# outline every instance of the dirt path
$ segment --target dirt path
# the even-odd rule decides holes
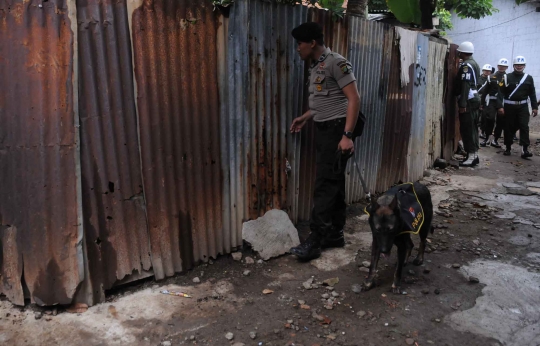
[[[527,162],[517,156],[505,157],[500,149],[488,148],[481,151],[482,164],[479,168],[445,172],[432,171],[424,180],[428,185],[438,208],[434,223],[437,228],[431,237],[425,264],[421,267],[407,266],[404,270],[406,295],[393,295],[390,291],[395,255],[379,264],[378,286],[369,292],[353,293],[353,286],[361,283],[366,273],[362,263],[369,260],[370,232],[360,204],[350,207],[346,231],[349,244],[343,249],[325,251],[320,260],[301,264],[289,255],[266,262],[259,261],[253,253],[245,252],[241,262],[234,261],[230,256],[221,257],[210,265],[203,265],[188,273],[159,283],[148,281],[110,293],[108,302],[94,307],[79,315],[60,312],[57,316],[44,315],[36,320],[37,307],[16,308],[4,299],[0,303],[0,343],[4,345],[192,345],[378,345],[495,345],[540,346],[540,197],[539,156]],[[169,296],[158,293],[163,289],[182,291],[193,295],[192,299]],[[322,285],[323,280],[339,278],[333,287]],[[470,283],[469,276],[477,277],[480,283]],[[246,256],[253,258],[256,263],[246,264]],[[300,225],[301,237],[306,235],[305,226]],[[533,151],[540,156],[540,146],[535,146]],[[226,337],[227,333],[234,334],[231,342]],[[271,294],[263,294],[264,289],[273,290]],[[192,282],[197,277],[201,283]]]

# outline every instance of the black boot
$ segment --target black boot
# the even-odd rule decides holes
[[[488,139],[484,139],[480,144],[481,147],[486,147],[488,144]]]
[[[532,157],[534,155],[528,151],[528,146],[523,146],[522,153],[521,157],[525,159],[528,158]]]
[[[291,254],[296,255],[300,260],[307,261],[320,257],[321,253],[321,238],[316,232],[311,232],[308,238],[298,246],[294,247],[290,249]]]
[[[322,249],[331,248],[337,248],[344,247],[345,245],[343,230],[341,230],[332,233],[321,239],[321,247]]]
[[[506,150],[504,151],[503,155],[508,156],[512,155],[511,154],[511,146],[506,146]]]
[[[498,139],[494,139],[491,143],[491,146],[497,148],[501,148],[501,146],[498,142]]]

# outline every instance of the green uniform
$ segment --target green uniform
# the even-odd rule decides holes
[[[497,110],[503,106],[498,103],[497,96],[499,90],[499,86],[498,84],[501,76],[496,74],[488,76],[481,76],[481,86],[479,90],[481,100],[481,104],[483,108],[482,113],[482,130],[488,138],[492,133],[494,128],[497,115]]]
[[[485,94],[489,95],[490,103],[494,104],[497,110],[503,107],[503,103],[499,100],[498,96],[499,92],[499,86],[507,72],[501,72],[497,71],[494,75],[492,75],[491,81],[486,87]],[[502,137],[502,133],[504,129],[505,117],[502,115],[497,114],[496,119],[496,125],[494,131],[494,135],[495,141]]]
[[[458,99],[458,104],[460,108],[466,108],[466,113],[459,113],[460,125],[460,132],[466,153],[474,153],[478,151],[479,147],[479,140],[478,131],[479,117],[480,97],[478,93],[478,88],[480,73],[480,69],[477,63],[471,57],[462,63],[456,76],[455,89],[455,94]]]
[[[538,107],[533,77],[528,74],[525,79],[525,73],[514,72],[507,74],[499,84],[500,90],[498,97],[498,102],[504,103],[505,121],[506,125],[504,130],[505,144],[509,149],[513,142],[513,137],[516,131],[520,130],[520,145],[525,146],[530,146],[529,135],[529,125],[530,115],[527,100],[530,99],[532,109],[537,111]]]

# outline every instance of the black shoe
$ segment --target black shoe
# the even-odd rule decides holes
[[[312,232],[306,240],[298,246],[294,247],[290,249],[291,254],[296,255],[300,260],[307,261],[320,257],[321,253],[321,243],[319,235],[313,232]]]
[[[333,248],[340,248],[345,246],[345,242],[344,237],[343,230],[339,230],[341,231],[336,232],[321,239],[321,247],[322,249]]]
[[[487,139],[483,139],[485,140],[481,142],[480,145],[481,147],[485,147],[489,144],[488,143]]]
[[[497,148],[501,148],[501,146],[498,142],[498,140],[494,140],[491,142],[491,146]]]
[[[512,155],[511,154],[511,148],[507,146],[506,150],[504,151],[503,155],[508,156]]]
[[[516,135],[515,137],[514,135],[513,140],[514,141],[518,141],[519,140]]]
[[[528,151],[528,146],[523,146],[522,154],[521,157],[525,159],[528,158],[532,157],[534,155]]]
[[[473,166],[474,166],[478,165],[480,161],[479,162],[479,157],[477,157],[473,160],[472,165]]]

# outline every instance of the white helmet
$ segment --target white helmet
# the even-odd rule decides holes
[[[489,64],[485,64],[482,69],[483,70],[487,70],[491,71],[492,70],[492,66]]]
[[[508,67],[509,66],[509,62],[508,59],[504,58],[501,58],[498,63],[499,66],[504,66]]]
[[[514,66],[515,65],[517,64],[521,64],[525,65],[526,63],[526,61],[525,57],[521,56],[516,56],[513,61]]]
[[[457,50],[459,52],[471,54],[475,53],[474,52],[474,46],[471,42],[467,41],[465,41],[460,44]]]

